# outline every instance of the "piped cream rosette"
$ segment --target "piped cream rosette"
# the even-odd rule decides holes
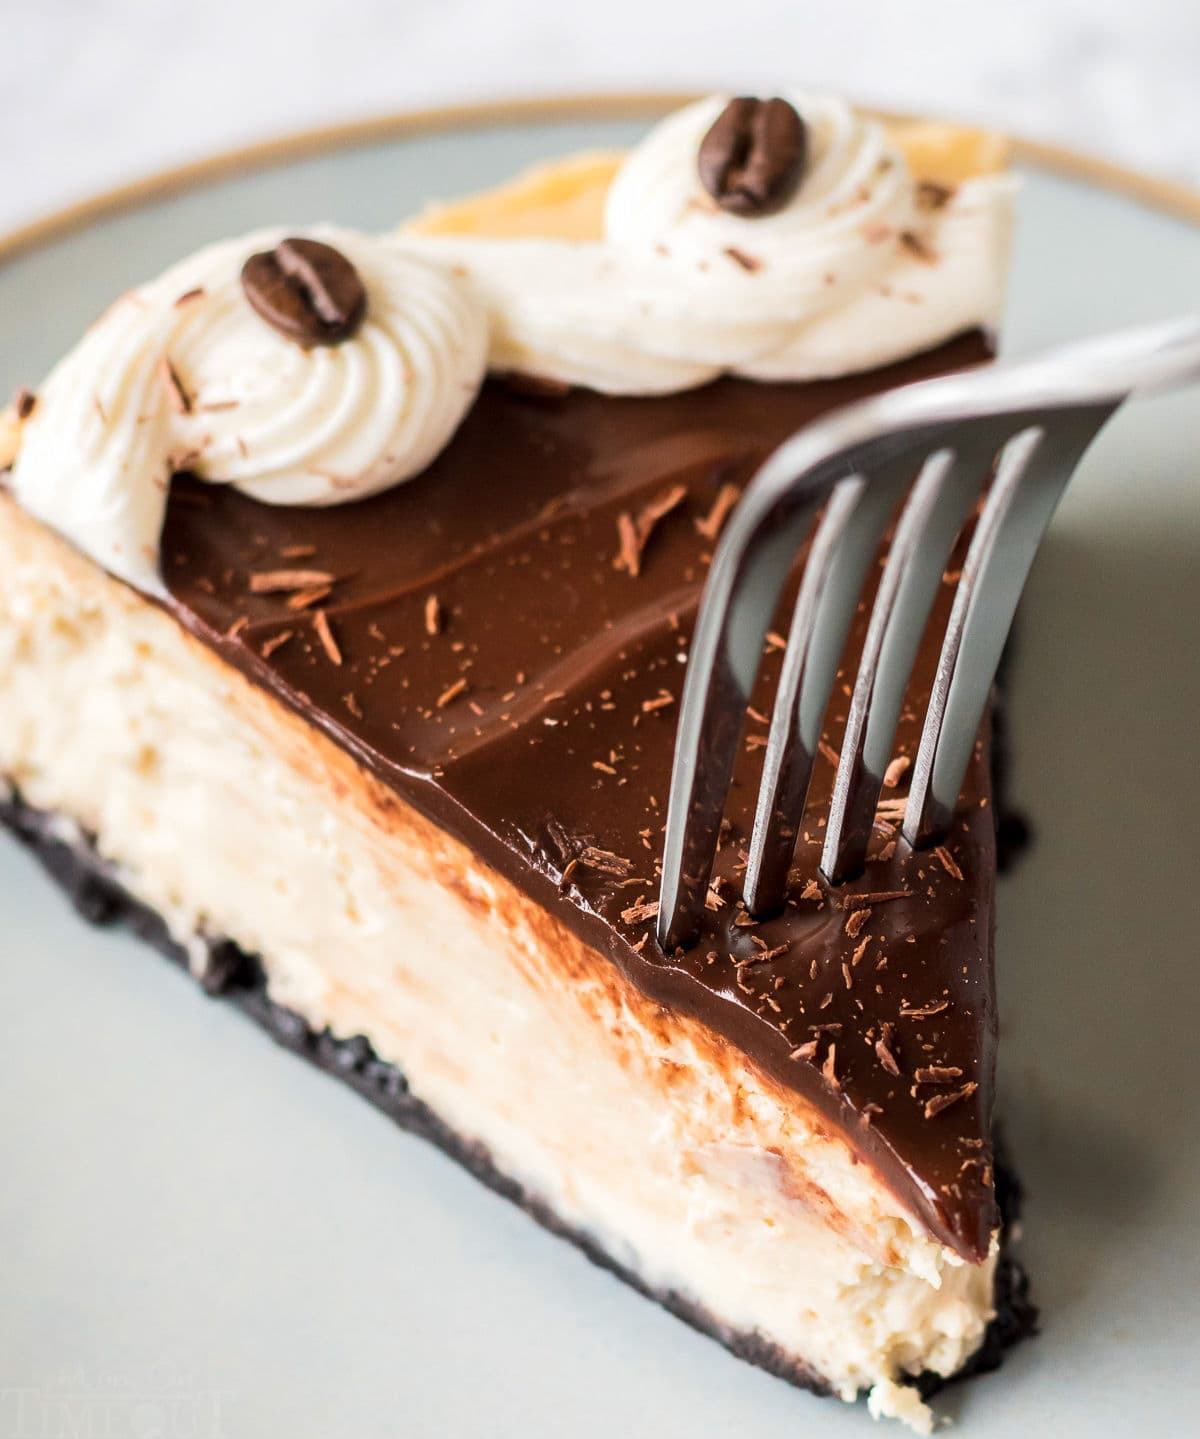
[[[668,116],[617,167],[605,194],[601,235],[589,240],[464,233],[463,210],[435,211],[402,233],[406,245],[463,272],[491,318],[491,367],[525,371],[614,394],[638,394],[687,389],[727,372],[774,380],[813,380],[874,368],[914,353],[970,328],[995,325],[1001,309],[1010,233],[1012,182],[1003,174],[975,176],[948,190],[921,184],[886,128],[839,100],[789,95],[808,132],[808,161],[802,181],[784,207],[762,217],[741,217],[720,209],[701,183],[696,159],[704,137],[728,101],[712,96]]]
[[[272,248],[288,231],[263,231],[208,247],[116,301],[48,377],[22,430],[11,486],[22,506],[59,530],[113,573],[146,591],[159,592],[158,553],[170,473],[181,468],[273,504],[331,505],[367,496],[418,474],[442,450],[473,401],[486,368],[487,318],[448,271],[382,240],[339,228],[319,227],[307,233],[336,247],[356,268],[368,295],[365,318],[351,339],[304,349],[256,314],[241,291],[241,267],[251,254]]]
[[[349,259],[367,293],[365,317],[347,338],[306,347],[274,326],[249,301],[240,276],[248,256],[275,248],[288,232],[274,229],[209,246],[116,302],[46,379],[29,414],[0,416],[0,464],[12,459],[11,486],[19,502],[119,577],[150,593],[162,593],[158,553],[170,475],[181,468],[269,503],[320,506],[362,498],[419,474],[447,444],[473,400],[486,369],[523,372],[616,395],[686,390],[727,372],[765,380],[812,380],[875,368],[999,319],[1009,240],[1012,187],[992,137],[945,127],[886,127],[837,100],[794,95],[787,98],[803,120],[806,156],[799,182],[772,212],[749,217],[722,210],[699,177],[699,149],[728,97],[709,97],[667,117],[628,155],[591,155],[555,162],[488,194],[433,210],[390,238],[323,226],[305,232]]]

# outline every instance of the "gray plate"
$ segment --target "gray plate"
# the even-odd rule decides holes
[[[614,1281],[339,1086],[295,1061],[129,938],[86,930],[26,856],[0,846],[0,1163],[0,1436],[174,1436],[499,1435],[867,1434],[866,1413],[815,1400],[741,1364]],[[1200,810],[1196,639],[1200,602],[1200,439],[1195,397],[1142,403],[1111,426],[1073,485],[1039,560],[1025,606],[1013,683],[1017,794],[1040,831],[1033,857],[1001,887],[998,948],[1004,1025],[1002,1109],[1030,1192],[1025,1250],[1045,1317],[1043,1337],[1015,1352],[1003,1370],[944,1397],[971,1437],[1054,1432],[1060,1436],[1192,1433],[1200,1386],[1195,1337],[1200,1330],[1200,1064],[1200,892],[1193,836]],[[628,141],[641,127],[625,122],[556,120],[385,140],[190,190],[44,244],[0,269],[0,394],[38,377],[112,295],[204,241],[266,222],[325,219],[383,228],[432,195],[455,195],[555,152]],[[1011,352],[1197,306],[1200,295],[1200,238],[1195,227],[1081,180],[1027,170],[1006,346]]]

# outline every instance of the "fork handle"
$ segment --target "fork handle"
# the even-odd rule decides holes
[[[1110,387],[1112,399],[1119,403],[1130,396],[1172,389],[1200,380],[1200,314],[1192,314],[1167,321],[1132,327],[1058,347],[1035,362],[1022,362],[1030,383],[1046,376],[1066,377],[1074,388],[1089,390],[1094,399],[1097,387]]]

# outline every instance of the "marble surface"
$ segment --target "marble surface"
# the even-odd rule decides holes
[[[0,54],[0,133],[6,141],[0,167],[0,231],[97,190],[214,150],[316,124],[427,104],[512,95],[668,87],[771,89],[790,82],[843,91],[879,104],[973,119],[1089,151],[1167,176],[1200,184],[1200,4],[1186,0],[891,0],[738,0],[611,0],[587,9],[550,0],[292,0],[286,7],[266,0],[207,0],[202,6],[170,0],[44,0],[20,7],[7,0]]]

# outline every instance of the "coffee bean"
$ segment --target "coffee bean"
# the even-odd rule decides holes
[[[730,101],[704,137],[698,153],[698,171],[704,187],[723,209],[742,217],[761,217],[785,206],[799,184],[807,158],[807,135],[805,123],[791,104],[778,97],[766,101],[741,96]]]
[[[312,239],[286,238],[271,251],[255,253],[246,260],[240,276],[246,298],[257,313],[280,332],[305,348],[336,344],[351,337],[360,325],[366,310],[366,292],[354,265],[334,247]]]

